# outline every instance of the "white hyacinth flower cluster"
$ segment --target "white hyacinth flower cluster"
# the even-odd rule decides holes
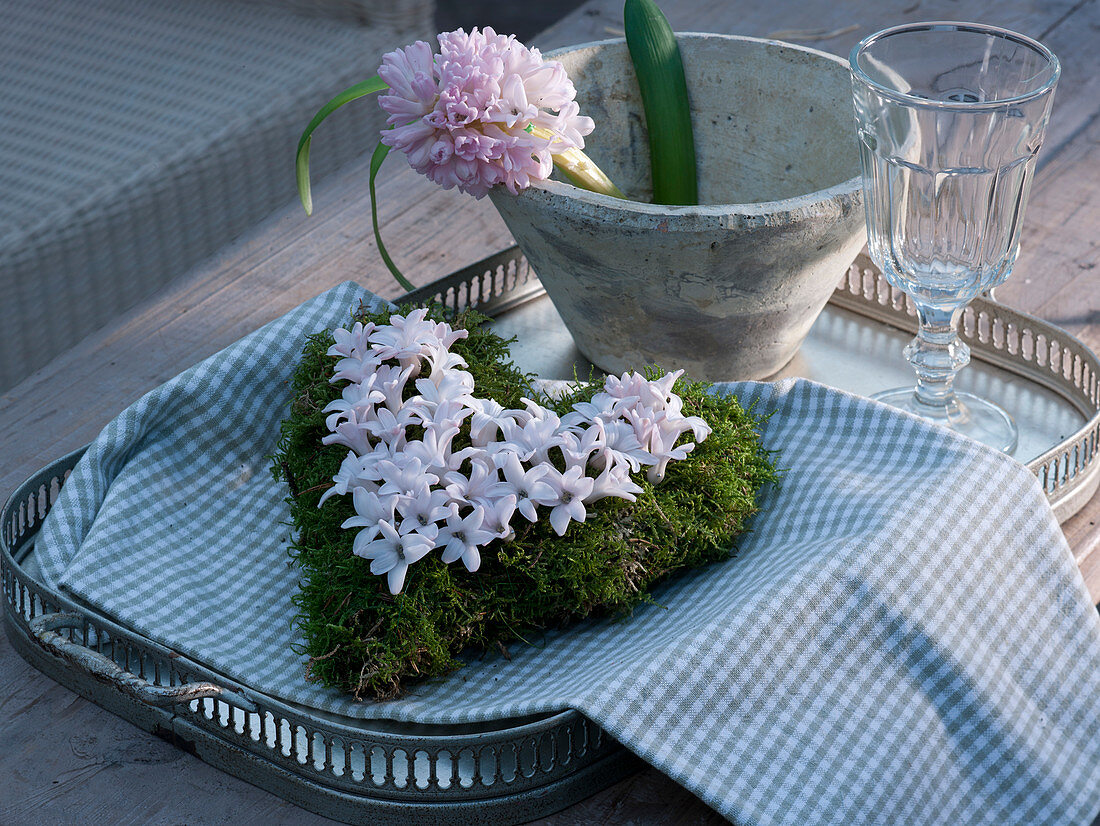
[[[341,525],[344,529],[358,528],[352,552],[370,561],[371,573],[386,576],[391,594],[401,592],[409,566],[438,548],[445,563],[461,560],[470,572],[479,569],[481,548],[494,540],[511,538],[516,515],[535,523],[543,511],[557,535],[563,535],[571,521],[584,522],[587,505],[609,495],[634,502],[641,488],[630,475],[646,466],[651,483],[662,479],[668,461],[683,459],[711,430],[701,418],[682,415],[682,400],[671,390],[681,371],[652,382],[634,372],[606,379],[604,390],[563,416],[524,398],[525,410],[507,410],[494,400],[475,397],[474,380],[463,358],[449,348],[468,333],[427,318],[427,310],[417,309],[404,316],[394,314],[386,325],[356,322],[351,330],[337,329],[328,355],[340,357],[331,382],[347,381],[340,398],[326,406],[328,434],[322,442],[350,448],[321,504],[334,495],[351,495],[356,514]],[[676,444],[690,430],[696,442]]]

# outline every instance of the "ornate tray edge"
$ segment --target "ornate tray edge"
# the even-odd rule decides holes
[[[959,335],[971,348],[973,356],[1040,385],[1061,396],[1082,414],[1086,422],[1075,432],[1027,463],[1027,467],[1036,475],[1060,523],[1065,521],[1088,502],[1100,485],[1100,467],[1096,454],[1100,438],[1100,358],[1083,342],[1050,322],[1004,305],[990,298],[978,297],[964,311]],[[892,286],[864,253],[855,260],[829,302],[906,332],[916,332],[916,309],[910,298]]]
[[[499,727],[439,727],[445,734],[425,733],[430,727],[388,722],[337,720],[256,692],[172,651],[47,588],[22,569],[17,559],[35,536],[67,476],[87,448],[78,449],[43,468],[15,489],[0,512],[0,592],[3,596],[4,625],[15,649],[32,665],[75,692],[145,730],[169,740],[211,764],[319,814],[351,822],[403,825],[416,817],[435,824],[520,823],[558,811],[644,767],[641,761],[579,712],[569,710],[530,720],[499,721]],[[184,694],[173,702],[158,701],[153,693],[159,689]]]

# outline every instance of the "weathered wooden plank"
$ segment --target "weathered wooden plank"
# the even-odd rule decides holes
[[[331,194],[321,185],[315,217],[309,219],[292,203],[207,263],[55,360],[0,398],[0,444],[10,445],[0,477],[0,489],[10,490],[37,467],[92,438],[120,410],[148,390],[312,296],[345,280],[355,280],[389,297],[402,292],[377,256],[370,224],[364,166],[334,183]],[[418,283],[426,283],[512,242],[488,201],[476,202],[452,192],[443,192],[397,160],[385,170],[379,190],[385,221],[384,234],[408,275]],[[65,386],[64,405],[53,402],[58,386]],[[463,223],[453,220],[461,210]]]
[[[307,220],[293,204],[177,283],[0,398],[1,489],[10,490],[34,469],[91,438],[110,418],[141,393],[323,289],[350,278],[390,296],[399,292],[376,257],[371,237],[364,161],[316,190],[316,216]],[[983,19],[1045,39],[1063,57],[1065,72],[1027,223],[1024,251],[1015,277],[1003,289],[1001,299],[1054,320],[1100,350],[1100,321],[1096,317],[1100,285],[1097,251],[1100,83],[1096,0],[1067,0],[1055,3],[904,0],[843,4],[821,0],[786,4],[695,0],[661,0],[676,28],[782,37],[843,55],[865,33],[907,19]],[[0,750],[0,823],[215,823],[316,824],[329,823],[216,770],[74,696],[25,664],[0,634],[0,740],[9,746]],[[489,204],[442,191],[404,169],[396,156],[384,167],[380,191],[386,243],[407,273],[420,284],[510,242]],[[722,820],[682,788],[651,769],[548,819],[543,824],[718,823]],[[621,0],[594,0],[537,39],[542,47],[615,36],[621,32]],[[1064,527],[1094,594],[1100,597],[1100,503],[1096,500]]]
[[[1008,0],[1001,2],[942,0],[895,0],[878,3],[839,3],[828,0],[808,0],[796,3],[756,3],[698,0],[688,3],[661,3],[670,22],[676,31],[702,31],[781,39],[847,57],[852,47],[862,38],[885,27],[922,20],[975,21],[1002,26],[1043,41],[1059,55],[1064,66],[1058,93],[1057,113],[1047,134],[1048,152],[1073,136],[1100,108],[1100,51],[1093,47],[1100,28],[1100,5],[1094,0],[1061,0],[1039,3],[1028,0]],[[544,49],[623,36],[622,0],[592,0],[544,32],[534,42]],[[782,89],[776,89],[777,100],[782,99]]]

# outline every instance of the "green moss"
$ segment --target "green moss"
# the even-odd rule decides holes
[[[653,585],[678,570],[728,558],[748,518],[755,512],[760,486],[776,480],[776,471],[756,432],[756,420],[732,399],[720,399],[706,393],[707,385],[680,380],[676,386],[687,415],[700,415],[714,430],[684,461],[669,463],[665,480],[655,487],[635,473],[643,491],[634,503],[608,497],[590,505],[585,523],[571,523],[565,535],[558,538],[545,518],[534,524],[518,518],[516,539],[483,548],[481,569],[471,574],[459,563],[444,565],[434,553],[411,566],[403,594],[390,596],[384,578],[371,575],[368,561],[351,554],[354,532],[339,528],[354,512],[349,497],[333,497],[319,510],[317,504],[348,450],[341,446],[323,446],[325,405],[340,394],[340,386],[329,383],[335,359],[325,354],[333,339],[328,331],[311,335],[293,379],[294,400],[282,430],[274,470],[287,484],[296,540],[291,550],[304,580],[296,602],[310,679],[346,690],[358,698],[389,699],[400,695],[414,681],[456,669],[463,650],[503,649],[507,644],[593,614],[624,614],[641,601]],[[521,397],[535,398],[562,414],[599,388],[589,387],[558,401],[545,398],[509,360],[509,343],[482,327],[483,317],[469,311],[447,321],[470,332],[451,348],[465,358],[480,396],[494,398],[507,408],[522,407]],[[357,319],[385,322],[389,314],[358,314]]]

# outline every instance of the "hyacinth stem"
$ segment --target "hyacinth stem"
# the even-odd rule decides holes
[[[378,220],[376,192],[376,180],[377,174],[390,149],[388,145],[379,142],[371,158],[369,178],[369,189],[372,224],[377,247],[380,255],[397,282],[407,291],[411,292],[416,288],[401,272],[392,259],[382,241]]]
[[[627,198],[601,169],[579,148],[571,148],[561,153],[551,155],[555,165],[575,186],[592,192],[626,200]],[[529,124],[525,130],[538,137],[549,140],[554,140],[556,135],[548,129]]]
[[[571,183],[580,188],[597,193],[625,200],[626,196],[594,162],[581,150],[573,148],[552,156],[555,166],[568,178]]]

